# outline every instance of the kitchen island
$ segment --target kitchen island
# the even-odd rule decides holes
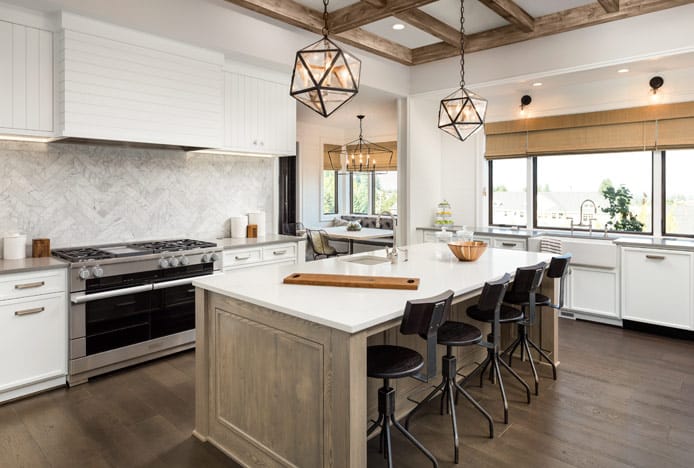
[[[490,249],[476,262],[458,262],[443,244],[422,244],[408,247],[407,261],[369,265],[354,262],[359,256],[334,258],[300,265],[270,266],[196,281],[196,416],[195,437],[211,443],[245,466],[313,466],[366,467],[366,431],[368,418],[376,413],[376,390],[381,382],[366,377],[366,347],[371,344],[388,343],[412,347],[424,354],[425,342],[418,337],[399,335],[398,328],[406,300],[432,296],[451,288],[455,294],[453,317],[466,320],[463,310],[475,301],[485,282],[515,271],[517,267],[550,260],[550,254]],[[420,278],[420,287],[415,291],[325,287],[282,284],[283,278],[295,272],[412,277]],[[557,361],[557,317],[549,308],[541,313],[537,325],[530,334]],[[396,382],[398,415],[403,416],[414,404],[406,398],[421,398],[437,378],[427,384],[411,378]],[[486,354],[482,348],[460,351],[459,361],[471,368]],[[544,281],[543,292],[554,296],[553,281]],[[490,330],[486,324],[474,323],[485,331]]]

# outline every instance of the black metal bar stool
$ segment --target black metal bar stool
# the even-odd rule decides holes
[[[538,307],[547,306],[559,310],[563,307],[565,286],[565,279],[572,256],[570,253],[552,258],[546,273],[547,277],[560,280],[559,303],[554,305],[548,296],[536,292],[541,282],[537,284],[528,284],[529,277],[523,282],[515,282],[504,298],[504,302],[520,306],[524,313],[524,318],[518,321],[518,338],[501,354],[508,355],[509,365],[512,365],[513,354],[520,345],[520,357],[523,361],[524,351],[527,355],[535,381],[535,394],[539,395],[539,376],[530,350],[531,346],[538,352],[540,359],[544,358],[551,365],[553,373],[553,379],[557,380],[557,370],[554,361],[535,343],[528,337],[528,328],[535,323]]]
[[[381,427],[380,447],[383,451],[389,467],[393,467],[392,456],[390,423],[396,428],[431,461],[434,467],[439,467],[435,457],[404,427],[395,419],[395,390],[390,385],[390,379],[394,379],[406,377],[416,377],[424,366],[424,359],[421,354],[416,351],[406,347],[390,345],[376,345],[367,347],[367,377],[383,379],[383,385],[378,392],[378,418],[367,431],[367,436],[374,432],[377,428]],[[433,347],[435,353],[437,330],[446,318],[452,302],[453,292],[447,291],[440,295],[430,298],[407,302],[400,328],[400,334],[409,335],[417,334],[426,336]],[[426,369],[429,374],[431,369]]]
[[[472,325],[456,321],[446,321],[440,327],[437,334],[437,344],[446,346],[446,355],[442,357],[442,382],[410,412],[404,425],[408,430],[411,418],[440,392],[442,392],[440,414],[444,415],[444,406],[450,414],[452,422],[454,443],[454,463],[459,464],[459,441],[455,408],[458,393],[462,394],[489,422],[489,437],[494,438],[494,430],[493,419],[485,409],[456,381],[457,371],[457,359],[452,350],[453,347],[475,345],[482,341],[483,335],[479,328]],[[482,291],[478,304],[480,308],[495,310],[500,306],[511,276],[507,274],[502,278],[496,281],[486,283]]]
[[[501,373],[501,367],[505,368],[526,390],[527,403],[531,402],[531,390],[527,383],[504,361],[500,357],[501,323],[514,323],[524,319],[524,311],[502,304],[496,309],[490,309],[486,304],[484,308],[481,304],[468,308],[467,313],[469,317],[475,320],[492,324],[492,333],[487,336],[487,357],[478,367],[464,379],[463,384],[479,371],[480,377],[480,387],[483,387],[484,374],[487,368],[490,367],[489,378],[492,383],[498,382],[504,409],[504,423],[508,425],[508,401]],[[542,276],[546,263],[542,263],[535,266],[517,269],[514,281],[519,281],[519,271],[521,275],[520,281],[525,282],[523,276],[530,275],[534,280],[537,276],[537,283],[541,282]]]

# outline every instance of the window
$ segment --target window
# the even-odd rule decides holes
[[[369,195],[370,177],[368,173],[355,173],[350,173],[351,199],[351,213],[358,214],[368,214],[371,205]]]
[[[572,219],[575,229],[588,230],[591,223],[594,230],[604,229],[605,223],[611,222],[608,230],[652,233],[652,152],[639,152],[544,156],[535,158],[536,177],[535,182],[535,227],[570,229]]]
[[[527,160],[523,158],[513,159],[494,160],[489,162],[490,193],[490,225],[524,226],[527,224]]]
[[[373,213],[377,214],[388,211],[396,215],[397,209],[397,190],[398,180],[396,171],[389,171],[382,173],[375,173],[373,176],[374,185],[373,190],[374,195],[373,200]]]
[[[694,236],[694,187],[691,181],[691,176],[694,171],[694,149],[666,151],[663,157],[664,185],[663,208],[664,234]]]
[[[323,196],[322,204],[323,214],[334,214],[338,213],[338,182],[337,171],[331,170],[323,170],[323,185],[322,198]]]

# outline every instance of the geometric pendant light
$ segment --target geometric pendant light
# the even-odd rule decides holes
[[[323,37],[318,41],[298,51],[296,55],[290,90],[290,95],[306,106],[325,117],[330,115],[355,96],[358,92],[361,67],[361,61],[357,58],[341,49],[328,38],[328,18],[327,7],[329,0],[323,0],[324,8],[324,20]]]
[[[439,128],[460,140],[464,141],[483,127],[487,106],[487,100],[465,88],[465,73],[464,69],[465,61],[464,55],[465,43],[464,16],[464,0],[461,0],[460,27],[460,88],[443,99],[440,104],[439,113]]]

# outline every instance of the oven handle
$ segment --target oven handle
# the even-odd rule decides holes
[[[213,273],[215,274],[197,276],[185,278],[163,282],[158,283],[154,283],[153,288],[155,290],[159,290],[177,286],[188,285],[192,284],[193,281],[205,278],[209,278],[219,275],[223,273]]]
[[[149,283],[148,285],[144,285],[96,293],[91,294],[79,293],[71,294],[70,299],[72,304],[81,304],[95,301],[110,298],[131,294],[150,291],[154,288]]]

